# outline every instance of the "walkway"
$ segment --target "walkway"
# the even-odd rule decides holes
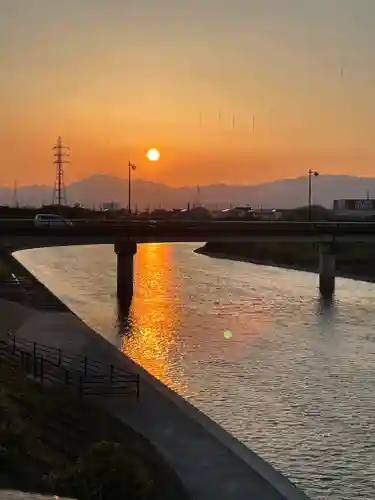
[[[73,500],[63,497],[51,496],[47,496],[38,494],[28,493],[15,490],[0,490],[0,500]]]

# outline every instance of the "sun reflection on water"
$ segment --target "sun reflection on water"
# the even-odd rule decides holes
[[[123,351],[141,365],[153,375],[171,388],[183,394],[187,391],[186,378],[183,373],[183,369],[180,357],[182,356],[181,349],[175,349],[174,345],[178,340],[176,336],[177,327],[180,320],[182,307],[180,300],[173,287],[174,282],[175,266],[173,259],[173,250],[170,245],[158,244],[138,245],[138,252],[135,259],[134,296],[129,321],[129,328],[123,339]]]

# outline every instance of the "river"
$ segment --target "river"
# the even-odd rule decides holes
[[[118,315],[116,301],[116,264],[112,246],[93,246],[30,250],[17,253],[17,258],[88,324],[246,444],[295,482],[313,499],[355,500],[375,498],[375,284],[338,278],[335,301],[330,308],[318,300],[316,274],[211,258],[192,252],[200,244],[151,244],[139,246],[135,262],[135,292],[130,316],[127,320]],[[226,329],[232,332],[232,338],[224,338]]]

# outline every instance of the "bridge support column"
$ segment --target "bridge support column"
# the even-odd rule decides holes
[[[134,264],[134,256],[137,251],[137,243],[130,241],[117,241],[115,244],[115,251],[117,255],[117,296],[120,303],[124,308],[129,308],[133,297],[133,286]]]
[[[320,294],[324,297],[332,297],[335,289],[335,274],[336,260],[335,249],[333,245],[329,243],[322,243],[319,247],[319,286]]]

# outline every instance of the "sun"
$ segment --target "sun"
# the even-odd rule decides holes
[[[160,153],[156,148],[152,148],[148,150],[146,156],[150,161],[155,161],[159,160],[160,156]]]

